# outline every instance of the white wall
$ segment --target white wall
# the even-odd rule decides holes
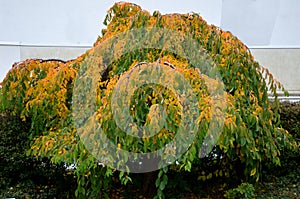
[[[114,3],[114,1],[88,0],[53,0],[49,1],[41,0],[0,0],[0,26],[2,31],[0,31],[0,41],[13,42],[19,42],[29,44],[73,45],[80,44],[88,44],[92,45],[101,31],[103,27],[102,23],[105,17],[107,11]],[[184,13],[193,11],[202,13],[206,20],[213,24],[220,25],[222,4],[222,0],[213,0],[211,1],[201,0],[196,3],[191,0],[184,1],[180,0],[170,0],[158,1],[154,4],[153,1],[143,0],[136,0],[135,3],[152,12],[159,9],[162,13],[168,13],[179,12]]]
[[[287,48],[282,49],[278,48],[268,48],[270,49],[262,48],[251,48],[251,52],[256,60],[264,67],[268,68],[274,77],[276,79],[281,82],[284,86],[289,92],[291,96],[300,96],[300,78],[299,80],[300,74],[300,48],[291,48],[287,49]]]
[[[20,60],[20,51],[18,47],[19,46],[9,45],[0,45],[0,82],[2,81],[5,76],[7,72],[11,67],[12,63],[13,63]]]
[[[300,4],[300,0],[223,0],[221,23],[221,28],[228,30],[239,37],[244,42],[249,46],[253,47],[257,46],[274,47],[300,47],[300,41],[299,37],[300,27],[300,11],[299,13]]]

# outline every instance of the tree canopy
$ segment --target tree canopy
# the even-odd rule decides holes
[[[268,70],[255,61],[248,48],[236,36],[213,25],[208,25],[198,13],[161,15],[157,10],[152,14],[138,6],[130,3],[116,3],[107,13],[104,23],[106,27],[95,43],[93,48],[74,60],[64,62],[59,60],[34,60],[30,59],[14,64],[1,85],[5,109],[20,115],[22,119],[31,122],[31,127],[28,134],[33,140],[28,154],[41,158],[47,157],[54,163],[76,164],[76,170],[78,186],[76,192],[77,197],[91,196],[108,187],[113,175],[117,172],[115,168],[104,164],[103,158],[110,158],[111,154],[104,156],[105,148],[99,137],[93,137],[95,142],[91,144],[103,149],[101,155],[94,156],[82,138],[98,135],[90,134],[81,136],[87,129],[80,129],[80,124],[74,124],[74,113],[86,122],[93,114],[95,120],[109,140],[119,149],[141,154],[157,150],[167,145],[174,137],[184,123],[182,121],[188,114],[177,96],[172,88],[152,83],[133,88],[128,104],[116,101],[112,103],[115,93],[119,91],[119,99],[126,93],[120,82],[130,85],[126,78],[130,74],[137,83],[145,81],[139,75],[139,70],[155,67],[155,63],[161,63],[168,73],[178,74],[178,81],[174,81],[174,88],[187,84],[179,81],[182,76],[191,87],[184,87],[193,91],[193,99],[180,95],[185,100],[191,100],[198,105],[199,115],[194,119],[197,123],[193,141],[179,158],[173,154],[171,146],[168,153],[170,157],[176,157],[170,166],[160,168],[155,184],[158,189],[157,196],[162,197],[164,188],[168,181],[167,175],[169,170],[178,172],[199,170],[199,179],[206,180],[213,177],[241,175],[246,179],[256,181],[260,178],[260,169],[262,161],[269,161],[280,165],[279,157],[281,148],[293,148],[297,147],[289,138],[288,132],[280,127],[277,93],[278,88],[284,90],[281,84],[275,80]],[[217,89],[211,90],[209,85],[217,85],[216,80],[203,71],[198,71],[193,61],[167,48],[140,48],[124,51],[123,54],[110,57],[101,56],[97,53],[109,40],[114,46],[114,53],[117,53],[118,45],[125,46],[130,44],[131,40],[117,40],[122,33],[141,29],[151,29],[172,31],[179,35],[186,35],[201,47],[197,53],[205,53],[207,66],[217,69],[219,81],[223,84],[223,94],[212,95]],[[150,131],[160,129],[158,133],[150,137],[141,137],[128,136],[115,120],[122,113],[120,107],[127,107],[132,122]],[[210,153],[203,155],[203,141],[215,117],[214,112],[218,112],[217,107],[225,103],[225,109],[220,111],[224,114],[221,131],[217,133],[218,138]],[[96,84],[95,95],[95,110],[92,114],[75,111],[89,109],[83,105],[79,110],[80,102],[84,103],[85,95],[74,98],[74,92],[78,94],[87,92],[92,83]],[[131,169],[126,169],[119,172],[119,180],[125,184],[130,180]],[[180,131],[177,141],[186,139],[189,135],[189,131]],[[119,159],[117,165],[123,165],[131,158]],[[156,37],[154,32],[152,43],[158,42],[162,34]],[[209,169],[205,165],[216,164],[218,169]],[[267,94],[275,97],[272,107]],[[97,79],[84,77],[98,73]],[[159,124],[160,117],[164,117],[166,124]],[[221,102],[217,102],[216,95],[221,96]],[[136,130],[136,136],[145,131]],[[113,110],[120,111],[113,114]],[[179,147],[179,143],[174,144]]]

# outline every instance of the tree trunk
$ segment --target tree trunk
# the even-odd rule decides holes
[[[143,195],[147,198],[153,198],[156,194],[156,189],[155,182],[158,176],[158,171],[151,171],[153,172],[144,173],[143,185],[142,187]]]

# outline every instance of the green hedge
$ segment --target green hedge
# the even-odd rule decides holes
[[[24,151],[26,151],[29,147],[30,142],[26,135],[27,129],[28,131],[28,126],[15,116],[13,116],[7,112],[2,112],[0,115],[0,149],[0,186],[1,188],[17,183],[17,181],[26,179],[28,175],[22,172],[29,169],[28,166],[34,163],[31,158],[25,156]]]
[[[281,124],[283,128],[289,131],[289,133],[293,135],[298,141],[299,143],[300,139],[300,102],[284,102],[280,103],[280,110]]]
[[[19,198],[63,198],[73,192],[72,188],[75,184],[71,173],[67,173],[63,165],[52,165],[48,159],[43,159],[42,161],[38,161],[33,157],[26,156],[26,151],[29,149],[31,140],[28,135],[30,126],[21,120],[19,116],[12,115],[9,111],[0,111],[0,198],[8,198],[12,197]]]
[[[276,166],[265,161],[265,166],[264,171],[268,176],[272,176],[283,177],[291,174],[295,175],[295,180],[299,174],[300,162],[300,150],[296,151],[285,149],[281,149],[280,154],[280,158],[281,166]],[[280,103],[279,111],[280,115],[281,127],[287,130],[289,133],[295,140],[300,147],[300,102],[294,102],[284,101]]]

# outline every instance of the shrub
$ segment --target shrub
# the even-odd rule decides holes
[[[70,194],[66,189],[70,190],[74,184],[74,180],[72,179],[72,175],[68,174],[63,164],[59,165],[55,165],[49,162],[49,159],[45,158],[39,161],[34,157],[25,155],[30,148],[30,142],[29,135],[30,123],[21,121],[20,116],[16,115],[13,115],[9,112],[0,111],[0,116],[0,190],[0,198],[14,197],[21,198],[43,198],[64,197]]]
[[[296,179],[299,174],[299,170],[300,160],[299,158],[300,154],[300,138],[299,134],[300,130],[300,102],[291,102],[285,101],[280,103],[280,108],[279,110],[281,122],[282,127],[287,130],[292,137],[296,143],[296,150],[290,150],[286,148],[280,148],[280,156],[281,164],[280,166],[271,164],[269,162],[265,162],[266,168],[265,166],[264,170],[268,177],[275,177],[273,176],[281,177],[287,175],[294,175]],[[275,169],[277,172],[273,173]]]
[[[251,184],[245,183],[240,184],[237,188],[231,189],[226,192],[224,196],[227,198],[234,199],[238,198],[239,199],[249,199],[253,198],[255,191],[254,186]]]
[[[168,182],[168,171],[181,172],[195,170],[201,179],[205,180],[219,176],[233,177],[255,182],[260,178],[260,168],[262,160],[270,161],[276,164],[280,164],[279,155],[281,148],[292,148],[296,145],[290,141],[288,133],[280,127],[280,121],[278,110],[277,89],[283,89],[280,83],[275,81],[270,73],[256,62],[247,47],[238,39],[230,33],[208,24],[197,14],[181,14],[161,15],[158,11],[151,14],[137,6],[129,3],[117,3],[109,10],[104,22],[107,26],[93,48],[75,60],[66,62],[55,60],[27,60],[17,64],[11,69],[2,83],[2,90],[4,98],[4,108],[20,114],[22,119],[30,123],[30,137],[35,138],[28,153],[41,159],[50,158],[53,164],[69,164],[76,163],[77,187],[76,196],[80,198],[93,197],[102,197],[102,190],[108,188],[116,175],[123,185],[131,181],[129,170],[118,172],[113,168],[103,164],[101,158],[113,158],[109,155],[95,158],[81,141],[74,125],[72,111],[78,107],[73,107],[73,87],[82,89],[76,105],[85,107],[85,94],[94,79],[89,77],[90,73],[85,73],[91,66],[88,61],[105,41],[127,30],[158,27],[167,30],[171,30],[194,39],[204,49],[198,49],[201,53],[206,52],[208,59],[214,62],[221,77],[211,82],[225,82],[225,93],[221,103],[226,103],[224,127],[219,136],[218,142],[212,153],[202,158],[203,149],[202,142],[209,127],[214,121],[211,110],[216,100],[209,94],[213,93],[205,83],[210,79],[204,74],[199,74],[190,60],[163,49],[146,48],[126,53],[110,64],[106,69],[104,65],[95,64],[101,69],[105,69],[100,78],[96,82],[98,86],[95,93],[96,103],[96,118],[85,111],[76,114],[84,116],[81,122],[95,120],[114,144],[120,149],[142,153],[153,151],[167,143],[176,133],[180,125],[181,114],[179,101],[170,90],[164,89],[158,85],[147,85],[136,90],[132,97],[132,102],[128,105],[135,122],[140,125],[149,124],[155,116],[155,112],[150,108],[159,102],[164,101],[163,107],[167,109],[166,113],[167,125],[158,135],[148,139],[129,139],[126,135],[117,125],[111,112],[113,90],[124,74],[142,62],[154,63],[160,58],[161,62],[168,61],[168,67],[174,68],[186,78],[196,96],[198,107],[201,113],[197,120],[199,125],[196,134],[196,138],[183,156],[179,157],[177,162],[149,175],[145,184],[157,187],[157,197],[163,197],[163,192]],[[275,97],[274,110],[272,110],[268,98],[268,88]],[[95,143],[89,143],[104,145],[103,140],[95,138]],[[116,163],[122,167],[128,156]],[[184,132],[179,138],[186,139],[190,132]],[[95,57],[105,61],[109,57]],[[160,41],[154,34],[153,41]],[[125,46],[131,40],[125,40]],[[88,71],[94,75],[97,71]],[[169,157],[174,158],[171,151]],[[121,44],[116,41],[115,45]],[[216,92],[217,97],[221,94]]]
[[[292,136],[298,140],[299,143],[300,139],[300,102],[281,102],[280,105],[280,112],[279,110],[281,120],[281,124],[284,129],[288,130],[288,131]]]
[[[24,151],[28,150],[30,142],[28,138],[27,129],[28,131],[28,124],[24,123],[16,116],[12,116],[6,112],[0,112],[0,159],[1,157],[0,165],[0,169],[1,173],[0,176],[1,188],[9,186],[16,183],[20,180],[23,180],[29,177],[23,172],[28,165],[32,165],[34,162],[32,158],[26,157]]]
[[[2,89],[0,89],[0,111],[3,111],[4,110],[4,106],[3,101],[4,101],[2,91]]]

